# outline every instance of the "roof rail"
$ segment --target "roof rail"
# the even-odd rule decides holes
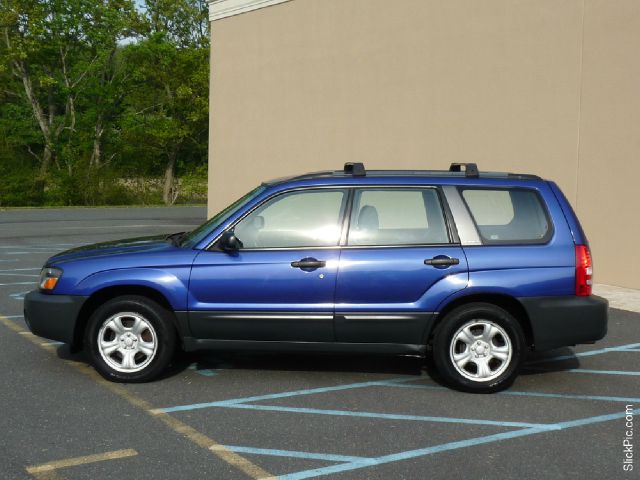
[[[464,167],[465,176],[472,178],[479,178],[479,173],[478,168],[476,163],[451,163],[449,169],[450,172],[462,172],[462,168]]]
[[[357,162],[358,163],[348,162],[344,164],[344,174],[351,175],[355,177],[358,176],[366,176],[366,171],[363,163]]]
[[[492,178],[501,179],[506,178],[522,180],[541,180],[540,176],[529,174],[517,174],[505,172],[479,172],[476,163],[451,163],[449,170],[366,170],[362,163],[355,163],[347,162],[341,170],[330,171],[332,170],[315,172],[275,179],[269,181],[264,183],[270,185],[295,180],[306,180],[331,177],[398,177],[402,176],[441,177],[454,177],[459,178],[463,175],[467,178],[471,179],[480,178]]]

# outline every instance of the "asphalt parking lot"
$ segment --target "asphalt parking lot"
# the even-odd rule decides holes
[[[66,346],[30,335],[21,316],[23,294],[34,288],[40,268],[49,255],[71,247],[106,240],[188,230],[205,220],[204,207],[168,208],[12,210],[0,212],[0,479],[217,479],[278,478],[288,480],[311,478],[344,479],[418,479],[437,478],[502,479],[525,478],[640,479],[640,314],[611,309],[609,335],[599,343],[532,355],[512,389],[496,395],[472,395],[447,390],[432,378],[419,359],[353,356],[226,354],[181,354],[165,378],[148,384],[118,385],[105,382],[88,366],[82,353],[72,354]],[[633,413],[633,471],[623,471],[625,434],[629,431],[627,410]]]

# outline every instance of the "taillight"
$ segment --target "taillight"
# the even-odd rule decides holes
[[[592,275],[593,275],[591,254],[587,245],[576,245],[575,249],[576,259],[576,296],[589,296],[592,292]]]

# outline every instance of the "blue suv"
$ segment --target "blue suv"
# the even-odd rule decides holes
[[[125,382],[143,382],[158,376],[169,364],[176,350],[224,349],[261,351],[350,352],[430,356],[443,381],[455,388],[475,392],[492,392],[507,387],[514,379],[528,351],[593,342],[604,337],[607,329],[607,301],[592,295],[592,264],[587,240],[569,203],[556,184],[532,175],[479,172],[475,164],[453,164],[448,171],[366,171],[362,163],[349,164],[339,171],[328,171],[269,181],[251,191],[192,232],[103,243],[70,250],[51,257],[42,270],[39,289],[25,297],[25,319],[34,334],[71,344],[73,348],[84,346],[97,370],[107,379]]]

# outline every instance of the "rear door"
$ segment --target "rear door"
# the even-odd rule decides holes
[[[467,263],[464,253],[446,219],[440,191],[434,187],[389,187],[385,188],[361,188],[354,191],[347,238],[342,250],[336,288],[336,340],[340,342],[421,344],[427,325],[440,302],[449,295],[466,287],[468,279]]]

